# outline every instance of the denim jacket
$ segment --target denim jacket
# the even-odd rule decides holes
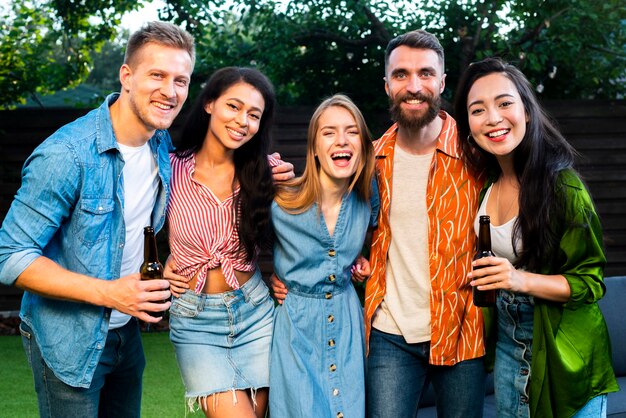
[[[105,280],[116,280],[120,274],[125,235],[122,169],[124,165],[112,127],[109,107],[118,97],[116,93],[108,96],[101,106],[82,117],[62,127],[38,146],[24,164],[21,185],[0,230],[0,284],[13,285],[19,275],[40,255],[49,258],[70,271]],[[71,386],[88,388],[105,344],[111,310],[99,306],[52,299],[25,292],[22,300],[20,317],[33,331],[34,337],[47,364],[59,379]],[[156,203],[151,218],[156,231],[164,225],[166,205],[169,194],[170,167],[168,153],[172,150],[171,139],[167,131],[159,131],[148,141],[159,168],[160,185]]]

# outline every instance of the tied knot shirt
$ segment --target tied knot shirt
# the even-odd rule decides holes
[[[453,365],[461,361],[475,358],[485,355],[482,314],[474,305],[467,277],[475,249],[475,236],[472,224],[478,209],[478,200],[483,180],[475,178],[461,159],[456,122],[446,111],[441,111],[438,116],[443,120],[442,129],[438,137],[434,155],[430,163],[428,183],[426,193],[426,209],[428,220],[428,249],[431,290],[430,297],[431,333],[429,362],[434,365]],[[386,272],[390,243],[393,238],[389,218],[392,195],[392,180],[394,153],[398,127],[396,123],[374,144],[376,159],[376,171],[380,200],[378,227],[374,230],[370,258],[372,273],[366,284],[365,309],[366,338],[368,342],[373,316],[386,295]]]
[[[235,270],[249,272],[256,268],[257,250],[250,261],[247,261],[247,253],[240,241],[236,226],[238,212],[235,206],[240,192],[239,186],[224,200],[220,201],[208,187],[196,181],[193,177],[195,166],[195,153],[182,159],[175,154],[170,154],[172,170],[171,189],[171,196],[168,208],[168,218],[170,246],[179,274],[189,278],[197,276],[197,282],[194,291],[199,294],[204,286],[208,271],[220,266],[228,284],[232,289],[239,289],[239,284],[235,275]]]

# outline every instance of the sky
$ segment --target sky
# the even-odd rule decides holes
[[[154,0],[147,4],[142,10],[129,13],[122,18],[122,26],[129,29],[132,32],[140,28],[144,23],[149,21],[158,20],[158,9],[162,7],[164,3],[162,0]],[[18,0],[0,0],[0,10],[7,9],[13,1],[20,1]]]
[[[158,20],[158,9],[164,5],[163,1],[159,0],[155,0],[145,6],[142,10],[129,13],[124,16],[121,24],[124,28],[128,28],[131,33],[137,30],[146,22],[151,21]]]

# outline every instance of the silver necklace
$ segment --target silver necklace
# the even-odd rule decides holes
[[[504,215],[500,216],[500,203],[499,205],[500,198],[500,194],[501,186],[503,181],[501,179],[498,183],[498,187],[496,199],[497,210],[499,216],[498,216],[500,223],[503,223],[509,219],[507,217],[511,210],[515,201],[515,199],[510,199],[510,203]]]

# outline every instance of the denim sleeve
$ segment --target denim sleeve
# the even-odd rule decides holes
[[[42,251],[50,241],[73,209],[76,199],[76,192],[79,174],[73,151],[68,145],[61,141],[46,141],[36,149],[26,161],[22,170],[22,184],[15,197],[0,229],[0,284],[13,285],[18,276],[36,259],[42,255]]]
[[[378,227],[378,215],[380,208],[380,201],[378,187],[375,175],[372,180],[372,185],[370,202],[371,210],[370,227]]]

